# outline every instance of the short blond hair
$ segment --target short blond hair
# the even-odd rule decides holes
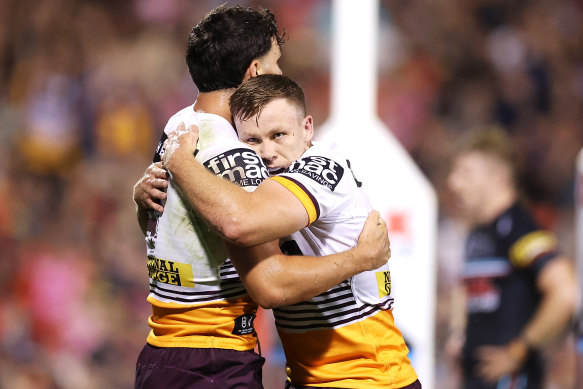
[[[458,156],[462,154],[473,152],[479,152],[493,157],[501,162],[509,168],[513,180],[516,184],[518,173],[518,165],[515,147],[512,139],[506,131],[498,127],[484,127],[470,130],[461,137],[454,150],[454,156]]]

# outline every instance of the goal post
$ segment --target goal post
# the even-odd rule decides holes
[[[394,312],[396,323],[410,347],[412,363],[425,389],[434,389],[434,345],[437,212],[437,201],[434,189],[407,152],[377,116],[377,54],[380,47],[378,42],[380,13],[378,0],[355,1],[345,0],[334,0],[332,4],[331,103],[330,117],[316,132],[316,138],[336,143],[347,152],[356,177],[362,182],[373,206],[388,223],[392,254],[389,264],[391,270],[392,294],[395,298]]]

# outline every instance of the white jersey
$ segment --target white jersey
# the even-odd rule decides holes
[[[286,355],[291,379],[294,384],[339,387],[390,387],[401,388],[415,381],[417,377],[407,357],[408,351],[401,334],[394,324],[391,310],[394,300],[391,294],[390,273],[388,263],[373,271],[367,271],[354,276],[323,293],[304,302],[274,309],[276,324]],[[350,162],[332,146],[315,142],[312,146],[284,172],[272,178],[290,190],[303,204],[309,216],[309,226],[282,240],[282,252],[293,255],[323,256],[343,252],[355,246],[364,224],[372,208],[369,200],[350,168]]]
[[[216,347],[240,349],[251,349],[255,342],[252,323],[256,306],[250,299],[227,255],[222,240],[208,227],[206,223],[181,197],[175,185],[170,181],[163,213],[151,219],[146,237],[150,286],[148,301],[154,306],[154,313],[148,322],[153,329],[147,341],[156,346]],[[159,157],[167,133],[176,129],[182,121],[186,127],[194,123],[199,129],[199,141],[195,155],[197,160],[212,172],[238,184],[249,191],[254,190],[268,175],[267,170],[255,152],[247,146],[239,142],[234,129],[228,121],[218,115],[195,112],[192,105],[180,111],[170,119],[165,129],[155,160]],[[222,339],[208,340],[217,335]],[[164,321],[164,315],[173,319]],[[193,310],[184,310],[193,306]],[[168,309],[177,309],[174,313]]]
[[[299,254],[315,256],[324,256],[345,251],[355,246],[361,231],[372,207],[368,198],[350,169],[349,162],[330,146],[315,142],[306,152],[283,173],[273,178],[284,185],[296,195],[299,191],[307,196],[303,203],[314,209],[310,218],[310,225],[282,240],[282,248],[289,254]],[[390,293],[390,280],[388,263],[373,271],[367,271],[354,276],[323,294],[309,300],[310,314],[305,314],[306,302],[275,310],[275,315],[279,328],[285,331],[301,332],[317,328],[334,328],[352,323],[374,314],[383,309],[391,309],[394,300]],[[336,306],[346,307],[348,303],[351,309],[339,313],[335,310]]]

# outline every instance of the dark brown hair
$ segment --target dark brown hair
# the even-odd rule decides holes
[[[297,106],[303,118],[306,114],[305,98],[302,88],[295,82],[286,76],[273,74],[266,74],[251,78],[242,84],[233,94],[230,99],[229,103],[232,115],[237,117],[242,120],[246,120],[254,116],[259,116],[266,105],[272,101],[278,99],[285,99],[289,102]]]
[[[238,87],[242,82],[246,70],[254,59],[260,58],[271,49],[273,39],[280,47],[284,42],[284,32],[280,35],[274,15],[267,9],[256,10],[237,6],[229,7],[225,5],[221,5],[210,12],[193,28],[189,36],[186,54],[186,62],[192,78],[200,92],[207,92]]]

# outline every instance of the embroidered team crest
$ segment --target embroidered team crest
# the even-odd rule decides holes
[[[328,158],[319,156],[308,156],[294,162],[286,171],[290,173],[298,173],[310,178],[322,185],[327,187],[333,192],[341,179],[344,173],[344,168],[334,161]]]

